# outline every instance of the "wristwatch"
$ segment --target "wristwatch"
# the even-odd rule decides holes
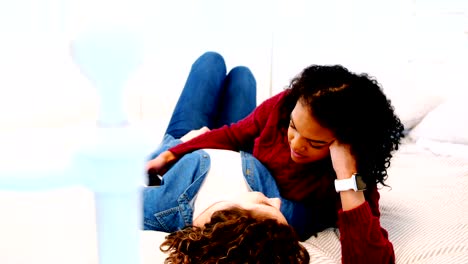
[[[359,173],[355,173],[350,177],[352,178],[344,179],[335,179],[335,188],[337,192],[345,191],[350,190],[358,191],[362,191],[366,190],[366,184],[363,180],[361,175]]]

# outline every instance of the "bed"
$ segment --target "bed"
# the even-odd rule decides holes
[[[394,157],[389,173],[388,184],[391,188],[381,188],[381,224],[389,233],[390,239],[393,243],[396,256],[396,263],[402,264],[417,263],[444,263],[461,264],[468,263],[468,195],[466,191],[468,184],[468,145],[464,143],[444,142],[442,138],[442,131],[436,136],[437,127],[447,132],[455,130],[446,122],[437,119],[436,114],[444,118],[441,112],[453,107],[447,104],[443,104],[431,112],[411,131]],[[341,255],[339,237],[339,232],[334,229],[327,229],[303,243],[311,255],[311,263],[319,263],[334,264],[341,263]],[[165,233],[145,231],[142,237],[146,245],[151,244],[158,246],[162,241]],[[145,258],[150,263],[157,263],[162,262],[164,255],[154,248],[145,248]],[[458,120],[462,112],[457,113],[450,120]],[[442,123],[449,126],[443,128]],[[431,127],[431,123],[438,126]],[[467,131],[465,126],[465,136]]]
[[[425,113],[415,125],[410,129],[400,148],[395,154],[389,173],[388,183],[391,188],[382,188],[381,193],[381,225],[388,230],[395,249],[397,263],[448,263],[461,264],[468,263],[468,196],[466,190],[468,186],[468,132],[466,122],[459,122],[466,117],[467,107],[462,100],[454,99],[439,103]],[[0,210],[2,214],[0,221],[0,262],[5,264],[56,263],[99,263],[98,236],[96,189],[82,184],[60,183],[60,187],[25,191],[3,190],[0,193]],[[312,258],[312,263],[340,263],[340,247],[338,230],[328,229],[304,242]],[[165,256],[157,249],[166,234],[162,232],[134,230],[137,234],[138,256],[142,263],[162,263]],[[44,143],[57,139],[56,135],[49,133],[49,137],[36,132],[25,144],[30,147],[40,137]],[[63,164],[65,158],[49,154],[36,161],[40,165],[42,160],[55,160],[54,165]],[[15,140],[11,138],[2,142],[4,147]],[[118,237],[118,231],[113,230],[109,237]],[[67,138],[62,137],[63,141],[56,144],[64,147]],[[70,132],[68,140],[78,136]],[[148,130],[150,134],[161,133]],[[130,213],[119,215],[131,217]],[[31,150],[30,154],[39,155]],[[32,161],[25,157],[23,161]],[[36,143],[37,148],[41,148],[40,144]],[[139,201],[132,201],[136,206]],[[121,263],[129,263],[120,259]],[[116,257],[120,254],[113,252]]]
[[[139,230],[139,189],[143,185],[142,161],[147,154],[157,146],[168,118],[167,114],[152,126],[134,125],[120,129],[92,129],[73,126],[57,129],[25,129],[0,132],[0,264],[36,264],[47,263],[90,264],[163,263],[165,256],[158,248],[167,233]],[[468,263],[468,122],[468,106],[460,95],[447,97],[429,96],[404,93],[400,96],[391,93],[391,98],[405,126],[407,135],[400,148],[395,154],[389,172],[388,183],[391,188],[381,188],[381,224],[388,232],[395,249],[397,264],[420,263],[444,263],[463,264]],[[311,256],[311,263],[340,263],[340,247],[338,230],[329,229],[303,242]],[[127,169],[107,171],[117,161]],[[164,98],[159,98],[160,103],[164,105]],[[130,178],[126,175],[136,175]]]

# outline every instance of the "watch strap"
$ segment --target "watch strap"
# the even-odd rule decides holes
[[[358,191],[358,190],[356,182],[356,174],[353,174],[350,178],[346,179],[335,179],[335,190],[338,192],[350,190]]]

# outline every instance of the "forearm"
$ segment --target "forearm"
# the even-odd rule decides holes
[[[175,156],[180,157],[187,153],[200,149],[206,148],[236,150],[236,146],[234,142],[227,136],[225,130],[229,129],[226,126],[221,128],[212,130],[196,137],[186,142],[180,144],[169,149]]]
[[[388,235],[387,231],[381,228],[379,218],[372,215],[369,205],[366,201],[360,206],[352,210],[339,212],[339,222],[340,238],[342,249],[342,264],[352,264],[361,263],[366,264],[395,263],[395,257],[392,243],[388,239]]]
[[[380,225],[379,217],[373,215],[363,191],[346,190],[340,192],[341,203],[342,209],[339,213],[339,225],[341,237],[342,253],[342,264],[369,263],[395,263],[393,246],[388,239],[388,234]],[[356,172],[356,166],[352,164],[337,171],[337,179],[343,179],[350,178],[352,174]],[[373,192],[377,190],[372,189]]]
[[[342,249],[342,264],[354,264],[359,263],[367,264],[394,263],[395,261],[393,246],[388,239],[388,234],[385,230],[381,228],[379,219],[380,213],[378,208],[379,194],[376,186],[368,186],[365,196],[363,191],[348,190],[340,192],[341,206],[342,207],[338,214],[338,225],[340,232],[340,238]],[[336,141],[331,145],[330,150],[334,169],[338,180],[343,180],[351,178],[354,173],[358,172],[355,158],[353,157],[350,146]]]
[[[365,201],[365,197],[362,191],[359,191],[349,190],[347,191],[341,191],[340,194],[342,209],[344,211],[352,210],[353,209],[358,207],[364,203]]]
[[[342,209],[344,211],[351,210],[361,205],[365,202],[365,197],[363,191],[346,190],[348,191],[341,191],[340,194]],[[348,163],[346,166],[342,166],[341,168],[336,170],[337,179],[340,180],[351,178],[352,175],[357,172],[356,166],[354,161]]]

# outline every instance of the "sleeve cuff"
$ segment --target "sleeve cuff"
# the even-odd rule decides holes
[[[340,229],[340,232],[346,232],[345,230],[349,228],[355,229],[360,226],[365,226],[370,223],[373,216],[369,205],[366,200],[364,203],[357,207],[353,209],[347,211],[339,210],[338,215],[338,225]]]

